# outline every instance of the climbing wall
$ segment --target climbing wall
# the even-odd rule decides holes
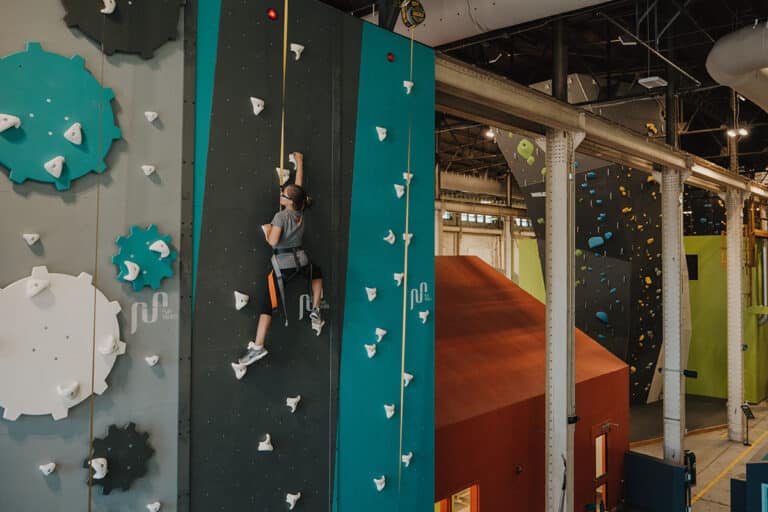
[[[410,42],[366,24],[363,30],[363,47],[354,170],[341,373],[336,512],[355,511],[429,510],[433,504],[434,458],[434,302],[434,234],[433,157],[434,53],[418,44],[414,47],[413,88],[408,95],[402,81],[409,80]],[[377,127],[387,128],[386,139],[377,138]],[[405,232],[412,235],[406,251]],[[410,186],[404,173],[411,173]]]
[[[576,192],[576,326],[630,365],[630,398],[633,403],[645,403],[654,377],[661,346],[661,263],[660,198],[659,185],[648,174],[577,155]],[[544,154],[529,140],[514,134],[502,133],[498,138],[500,146],[509,162],[513,174],[526,195],[526,203],[540,247],[543,268],[543,241],[545,237]]]
[[[685,235],[718,235],[725,232],[726,217],[724,201],[715,193],[685,185],[683,197],[683,227]]]

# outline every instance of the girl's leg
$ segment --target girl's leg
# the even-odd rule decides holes
[[[262,313],[259,318],[259,321],[257,327],[256,338],[254,341],[256,346],[260,347],[264,346],[267,333],[271,324],[272,316],[271,314],[266,314]]]
[[[319,308],[321,299],[322,291],[322,278],[314,279],[312,281],[313,300],[312,305],[313,309]]]

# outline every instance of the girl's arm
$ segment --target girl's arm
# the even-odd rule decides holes
[[[297,166],[295,180],[295,184],[302,188],[303,184],[303,154],[299,152],[294,152],[293,155]]]
[[[262,225],[266,240],[269,245],[274,248],[279,242],[282,230],[281,226],[275,226],[271,224]]]

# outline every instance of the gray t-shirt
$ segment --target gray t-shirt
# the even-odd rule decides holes
[[[304,231],[303,213],[292,210],[286,208],[276,213],[271,223],[274,226],[281,227],[281,235],[277,245],[274,247],[278,249],[301,247]]]

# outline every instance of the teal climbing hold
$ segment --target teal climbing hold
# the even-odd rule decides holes
[[[172,262],[177,258],[177,252],[171,248],[171,235],[160,235],[156,226],[151,224],[145,229],[135,225],[130,228],[130,235],[127,237],[119,236],[115,242],[119,248],[118,253],[112,257],[112,263],[116,265],[118,273],[117,280],[125,282],[131,282],[134,291],[138,291],[147,285],[156,290],[160,288],[162,279],[172,277],[173,273]],[[165,256],[158,252],[150,250],[150,246],[157,241],[164,242],[170,252]],[[126,261],[134,263],[139,267],[140,271],[133,281],[128,280],[129,270]]]
[[[604,240],[602,236],[595,236],[588,239],[588,247],[591,249],[602,246],[604,244]]]
[[[599,206],[603,204],[603,200],[601,199],[596,199],[595,202],[595,204]]]
[[[606,338],[606,336],[602,334],[598,334],[597,337],[598,340],[600,341],[604,341]]]
[[[590,171],[586,173],[587,180],[588,179],[594,179],[598,176],[597,175],[595,171]]]
[[[589,192],[589,194],[594,196],[595,194],[596,196],[596,190],[594,189],[590,189]]]
[[[597,218],[598,221],[604,221],[607,217],[606,213],[600,213]]]
[[[609,290],[609,293],[613,295],[614,294],[618,291],[617,290],[615,287]]]
[[[608,322],[608,314],[602,311],[598,311],[595,315],[596,318],[602,322],[607,324]]]
[[[106,170],[105,158],[115,140],[120,139],[121,131],[115,124],[115,116],[111,104],[114,94],[110,88],[104,88],[86,68],[84,59],[76,55],[70,58],[44,50],[38,42],[29,42],[25,51],[12,54],[0,59],[0,112],[21,118],[21,126],[0,133],[0,164],[10,170],[10,179],[17,184],[30,180],[54,184],[57,190],[68,190],[72,181],[92,172],[101,173]],[[71,129],[76,122],[80,125],[80,144],[65,138],[64,133]],[[47,171],[44,165],[58,157],[64,157],[61,173]]]
[[[585,182],[584,182],[580,184],[580,187],[583,189],[587,189],[589,185]]]
[[[612,239],[613,235],[614,234],[610,231],[609,231],[604,234],[604,236],[605,240],[609,240]]]

